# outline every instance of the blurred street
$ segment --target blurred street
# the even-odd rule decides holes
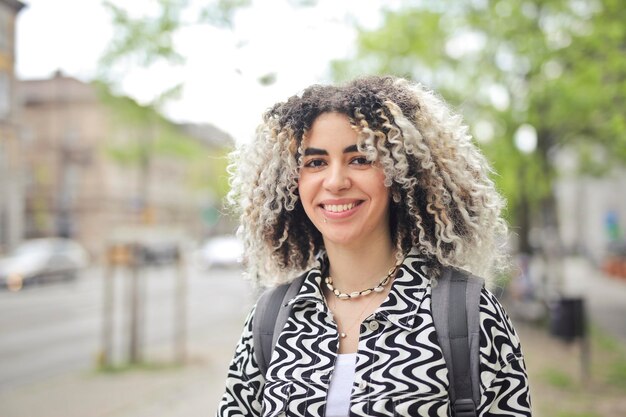
[[[4,417],[165,417],[213,415],[222,391],[226,370],[247,311],[254,299],[248,285],[236,270],[214,270],[190,273],[188,307],[189,329],[189,358],[185,367],[171,364],[172,352],[171,333],[172,275],[165,269],[151,271],[148,281],[145,348],[146,365],[110,372],[95,371],[101,326],[101,272],[96,270],[88,272],[77,282],[60,283],[15,293],[0,293],[0,318],[2,337],[0,352],[0,382],[0,415]],[[570,395],[551,383],[545,372],[560,372],[577,388],[580,373],[577,344],[568,345],[550,336],[545,328],[514,319],[523,342],[533,391],[534,416],[579,415],[583,414],[550,414],[555,405],[551,395]],[[609,278],[582,259],[572,258],[565,263],[566,291],[569,295],[586,294],[593,326],[626,340],[623,318],[626,314],[626,282]],[[588,393],[582,395],[576,388],[573,395],[580,402],[590,394],[598,405],[590,416],[607,416],[626,415],[624,392],[618,388],[606,389],[599,377],[589,382]],[[603,351],[592,351],[593,369],[603,366]],[[117,340],[118,355],[123,355],[124,338]],[[590,407],[586,402],[576,407]]]
[[[207,272],[189,267],[187,310],[187,328],[188,364],[184,368],[174,364],[173,318],[175,271],[168,267],[145,270],[144,364],[136,370],[125,369],[124,360],[127,351],[128,315],[124,276],[117,276],[114,362],[123,366],[119,372],[96,372],[97,360],[101,345],[102,323],[102,270],[96,269],[87,270],[76,282],[65,282],[25,289],[16,293],[0,292],[0,416],[78,416],[113,415],[126,407],[142,409],[155,401],[154,391],[174,382],[182,387],[195,384],[206,409],[209,398],[206,387],[213,381],[223,383],[227,364],[252,298],[247,284],[238,270],[213,269]]]
[[[64,373],[92,368],[101,344],[102,308],[102,271],[92,269],[85,272],[79,281],[45,286],[24,290],[17,294],[2,292],[0,300],[0,330],[5,337],[0,343],[0,390]],[[167,269],[154,271],[146,268],[147,299],[145,344],[149,346],[171,343],[173,324],[173,277]],[[116,300],[120,307],[117,316],[120,329],[117,333],[115,351],[121,356],[128,340],[122,315],[128,301],[124,296],[124,277],[120,276]],[[189,324],[192,328],[208,323],[216,304],[191,299],[190,304],[205,309],[192,315],[193,321]],[[201,278],[193,282],[202,287]],[[192,298],[195,294],[200,295],[202,291],[191,292]]]

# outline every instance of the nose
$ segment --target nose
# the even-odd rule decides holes
[[[339,165],[329,166],[329,169],[325,171],[327,174],[324,180],[324,186],[328,191],[333,192],[338,192],[343,190],[350,189],[351,183],[346,167]]]

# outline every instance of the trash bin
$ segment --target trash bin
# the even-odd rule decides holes
[[[575,298],[563,297],[551,303],[550,310],[550,333],[554,336],[568,342],[570,342],[577,338],[585,337],[586,333],[584,298]]]

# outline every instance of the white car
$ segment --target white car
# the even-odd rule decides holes
[[[25,241],[6,257],[0,259],[0,287],[5,287],[13,291],[20,290],[23,286],[56,279],[71,279],[76,278],[79,271],[87,267],[89,263],[89,257],[87,251],[75,240],[61,238],[42,238]]]
[[[218,236],[208,239],[201,247],[198,252],[198,260],[201,266],[205,268],[232,268],[240,266],[243,258],[243,244],[236,236],[230,235]]]

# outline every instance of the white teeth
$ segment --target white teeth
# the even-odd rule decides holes
[[[357,203],[349,203],[351,204],[335,205],[324,205],[324,209],[328,211],[337,213],[349,210],[355,207]]]

